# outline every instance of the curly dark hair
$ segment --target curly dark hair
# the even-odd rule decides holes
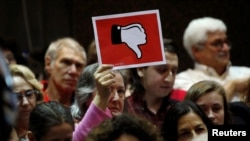
[[[163,141],[163,139],[160,133],[155,125],[154,125],[144,118],[133,115],[127,114],[120,114],[122,115],[104,121],[98,126],[91,131],[88,136],[86,141],[113,141],[119,138],[123,135],[128,135],[132,136],[136,138],[140,141],[146,141],[144,140],[151,141]]]

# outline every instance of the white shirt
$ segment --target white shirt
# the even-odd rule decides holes
[[[177,74],[176,77],[175,81],[174,88],[178,89],[182,89],[186,91],[190,88],[193,84],[203,80],[213,80],[218,82],[223,85],[228,81],[231,80],[235,79],[244,78],[250,77],[250,69],[249,67],[239,66],[232,66],[231,63],[227,66],[227,70],[221,75],[218,75],[216,71],[212,68],[198,63],[195,63],[194,69],[188,69],[184,71]],[[237,101],[239,100],[234,98],[233,101]]]

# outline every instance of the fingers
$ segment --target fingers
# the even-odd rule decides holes
[[[104,64],[100,66],[99,66],[95,73],[99,73],[103,72],[107,70],[112,70],[113,66],[114,65],[108,64]]]
[[[95,80],[102,85],[106,86],[109,85],[115,81],[114,79],[115,75],[113,71],[112,72],[113,65],[101,65],[96,71],[94,74]]]

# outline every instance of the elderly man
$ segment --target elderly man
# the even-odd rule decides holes
[[[74,93],[78,79],[80,75],[80,74],[86,65],[87,63],[86,53],[84,49],[78,42],[71,38],[61,38],[51,43],[45,54],[45,69],[49,76],[48,79],[47,83],[44,84],[44,101],[58,101],[63,104],[67,106],[70,106],[74,100]]]
[[[204,80],[213,80],[222,84],[227,91],[230,87],[230,94],[226,98],[230,101],[238,100],[241,96],[237,94],[244,92],[247,88],[249,82],[248,80],[250,77],[250,68],[241,66],[232,66],[230,59],[230,51],[231,47],[226,33],[227,29],[226,25],[222,20],[210,17],[203,17],[191,21],[185,30],[183,38],[184,46],[186,50],[190,56],[195,62],[193,69],[188,69],[184,71],[177,74],[174,87],[181,89],[188,90],[191,85],[199,81]],[[231,92],[233,87],[233,93]]]

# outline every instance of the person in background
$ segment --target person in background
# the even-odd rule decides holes
[[[214,125],[228,125],[232,124],[232,118],[228,103],[226,99],[226,94],[225,90],[222,85],[215,81],[209,80],[203,80],[192,85],[187,92],[185,99],[185,100],[189,100],[195,102],[204,112]]]
[[[28,133],[29,141],[72,141],[72,136],[74,129],[74,121],[70,113],[70,109],[62,104],[58,102],[54,101],[50,101],[48,102],[44,102],[37,104],[30,114],[29,123],[30,132]]]
[[[234,81],[236,82],[235,84],[237,85],[228,85],[226,90],[227,98],[229,103],[229,107],[232,114],[233,122],[234,125],[250,125],[250,89],[250,80],[249,78],[248,83],[243,83],[242,85],[241,80],[239,80],[240,82]],[[231,96],[232,96],[235,89],[240,89],[242,90],[240,94],[240,99],[241,100],[237,101],[230,102]]]
[[[17,64],[17,61],[15,56],[13,52],[13,46],[12,48],[9,44],[4,38],[0,37],[0,48],[2,52],[4,58],[6,59],[8,65],[9,64]]]
[[[164,46],[165,56],[167,61],[166,64],[161,65],[151,66],[136,68],[131,68],[130,78],[131,78],[129,83],[132,87],[132,94],[125,99],[125,108],[124,112],[126,112],[144,117],[154,124],[160,129],[166,112],[176,101],[170,98],[173,93],[177,95],[181,95],[181,97],[185,97],[185,91],[173,90],[173,86],[178,67],[178,57],[175,51],[174,46],[166,45],[170,42],[165,42]]]
[[[91,77],[86,79],[82,77],[79,80],[80,84],[79,84],[77,89],[78,93],[81,97],[85,97],[86,94],[89,95],[83,90],[87,90],[83,88],[94,88],[94,92],[92,93],[94,97],[82,119],[79,123],[74,132],[73,136],[73,140],[76,141],[83,141],[85,140],[87,135],[91,130],[92,129],[106,119],[108,119],[119,115],[123,113],[126,85],[126,84],[125,80],[122,75],[118,70],[113,70],[113,65],[106,64],[102,64],[94,71],[93,78]],[[89,66],[96,65],[98,64],[93,64]],[[85,84],[89,82],[92,82],[89,84]]]
[[[17,98],[15,94],[13,92],[13,82],[12,77],[10,73],[9,68],[5,59],[4,54],[3,56],[1,49],[0,51],[0,126],[0,139],[4,141],[17,141],[19,140],[16,132],[14,128],[13,127],[15,126],[18,110],[16,102],[17,102]]]
[[[96,45],[95,40],[92,40],[88,47],[87,52],[87,56],[88,60],[87,65],[94,64],[92,63],[97,63],[98,62],[97,53]]]
[[[71,108],[72,115],[76,121],[77,122],[79,122],[82,118],[86,112],[90,105],[92,101],[95,96],[97,91],[96,84],[94,76],[95,71],[98,69],[99,65],[98,63],[94,63],[87,66],[86,67],[81,74],[77,84],[76,91],[75,101]],[[122,72],[121,70],[116,70],[118,71],[114,71],[120,76],[121,74],[122,78],[122,81],[119,79],[115,79],[119,82],[121,81],[122,83],[113,84],[113,89],[118,89],[115,91],[119,92],[123,92],[123,83],[126,85],[127,83],[126,77]],[[120,100],[113,97],[113,101],[111,97],[111,100],[108,102],[110,103],[108,107],[110,107],[111,111],[115,110],[115,109],[119,111],[121,113],[123,110],[123,106],[120,107],[122,108],[117,109],[112,107],[111,105],[116,105],[116,103],[120,103],[119,105],[124,105],[124,100],[120,101]]]
[[[163,139],[160,133],[154,125],[145,119],[134,115],[125,114],[121,114],[121,115],[115,117],[104,121],[99,125],[92,130],[87,137],[86,141],[105,141],[103,140],[112,141],[163,141]]]
[[[228,38],[227,33],[227,28],[225,24],[222,20],[211,17],[203,17],[201,18],[193,19],[188,25],[184,32],[183,39],[183,44],[186,50],[189,55],[194,61],[194,68],[190,68],[177,74],[174,86],[174,88],[182,89],[187,91],[193,84],[199,81],[206,80],[213,80],[219,82],[225,89],[227,92],[228,85],[236,85],[236,82],[241,84],[237,85],[244,85],[244,83],[248,83],[248,79],[250,78],[250,68],[241,66],[233,66],[230,60],[230,53],[231,45]],[[231,101],[235,101],[239,100],[237,93],[241,93],[242,89],[234,89],[233,95]]]
[[[69,106],[73,103],[74,99],[74,92],[76,87],[77,81],[82,71],[87,63],[87,60],[86,53],[83,47],[75,40],[71,38],[67,37],[65,38],[61,38],[51,43],[48,48],[45,54],[45,69],[48,75],[48,80],[46,81],[41,81],[44,85],[43,92],[44,90],[44,101],[58,101],[63,104],[67,106]]]
[[[10,64],[12,65],[9,65],[10,72],[13,80],[13,93],[17,96],[17,100],[16,104],[18,108],[18,113],[15,126],[14,127],[20,140],[27,140],[27,132],[29,128],[29,120],[30,112],[32,111],[36,104],[43,101],[42,87],[38,80],[36,79],[34,74],[27,66],[15,64]]]
[[[162,128],[162,134],[165,140],[168,141],[188,141],[195,140],[204,141],[208,141],[208,129],[209,131],[210,127],[212,124],[211,122],[200,108],[193,102],[188,100],[184,100],[173,105],[170,108],[167,112],[164,121]]]
[[[87,65],[83,71],[82,72],[78,80],[75,93],[75,99],[74,103],[71,107],[71,111],[72,115],[75,120],[76,123],[78,123],[82,118],[86,112],[92,101],[95,95],[96,87],[95,80],[93,75],[99,66],[98,62],[93,64]]]

